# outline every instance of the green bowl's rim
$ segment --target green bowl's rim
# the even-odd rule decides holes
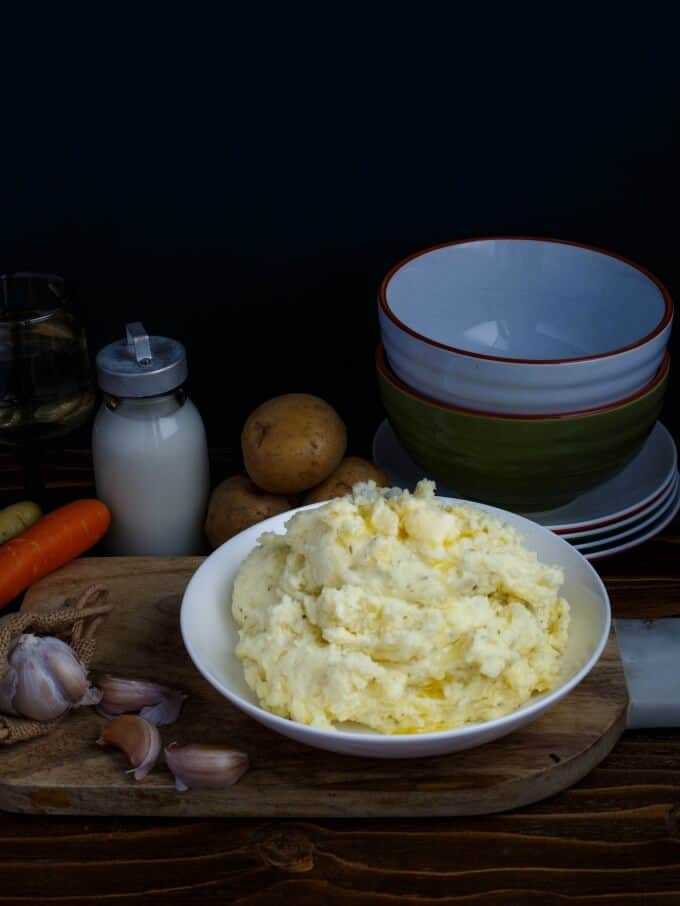
[[[663,282],[647,269],[626,257],[594,245],[567,240],[546,237],[502,235],[491,235],[474,237],[440,243],[417,251],[397,262],[387,273],[379,285],[378,294],[378,303],[383,312],[400,330],[430,346],[470,358],[515,364],[548,365],[554,366],[605,359],[621,354],[644,345],[660,334],[673,321],[674,307],[670,292]],[[448,345],[417,332],[401,321],[391,309],[387,300],[387,289],[390,281],[397,272],[412,260],[442,249],[478,242],[501,241],[511,240],[519,242],[535,242],[559,245],[566,245],[602,255],[619,261],[633,268],[654,284],[661,293],[664,303],[664,314],[660,321],[650,333],[636,341],[618,349],[588,356],[559,359],[528,359],[497,356]]]
[[[398,378],[388,364],[382,342],[379,341],[376,352],[376,367],[379,374],[387,383],[403,394],[431,408],[435,408],[458,415],[492,421],[530,422],[547,421],[574,421],[586,418],[591,418],[618,411],[632,404],[640,402],[644,398],[653,394],[668,377],[670,366],[670,354],[666,352],[659,369],[652,381],[634,394],[616,403],[597,408],[575,412],[546,414],[491,413],[457,406],[428,397],[409,387]]]

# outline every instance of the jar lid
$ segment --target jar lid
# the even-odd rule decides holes
[[[126,337],[103,348],[97,355],[96,362],[99,385],[103,391],[117,397],[128,398],[144,398],[170,392],[185,382],[188,373],[185,347],[176,340],[159,336],[149,336],[140,321],[126,325]]]

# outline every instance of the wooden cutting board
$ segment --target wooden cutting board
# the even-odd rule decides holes
[[[100,635],[94,670],[150,678],[185,689],[190,695],[177,724],[162,729],[163,741],[229,743],[250,753],[252,768],[237,785],[218,792],[176,792],[172,777],[162,765],[140,783],[124,772],[128,766],[122,753],[95,745],[103,720],[90,707],[69,715],[51,735],[0,750],[0,809],[37,813],[109,815],[346,817],[467,815],[502,811],[545,798],[577,782],[609,753],[626,726],[627,692],[616,641],[613,635],[595,669],[561,704],[529,726],[505,738],[476,749],[440,757],[412,760],[376,760],[337,755],[300,745],[260,726],[223,699],[197,672],[183,648],[178,617],[182,592],[202,558],[87,558],[74,562],[36,585],[27,595],[22,609],[47,609],[94,581],[108,585],[115,607]]]

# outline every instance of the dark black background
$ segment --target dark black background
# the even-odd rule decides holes
[[[91,6],[77,10],[22,6],[22,19],[6,16],[2,36],[2,129],[0,171],[0,270],[34,269],[61,272],[75,283],[92,350],[120,336],[126,320],[142,320],[150,331],[183,339],[189,349],[192,393],[205,417],[213,445],[234,444],[247,411],[267,397],[289,391],[317,392],[335,404],[349,425],[353,451],[366,453],[380,414],[373,373],[377,283],[391,263],[421,247],[450,239],[496,233],[543,235],[585,241],[615,250],[649,267],[677,294],[680,280],[678,261],[677,133],[680,81],[676,4],[486,4],[471,8],[366,7],[216,6]],[[676,419],[671,401],[665,418]]]

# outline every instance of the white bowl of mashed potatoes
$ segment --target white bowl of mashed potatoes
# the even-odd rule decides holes
[[[186,649],[202,675],[235,706],[266,726],[300,742],[341,753],[375,757],[415,757],[441,754],[478,746],[516,730],[556,704],[594,667],[606,643],[610,627],[610,603],[604,585],[591,565],[566,541],[527,519],[490,506],[436,497],[433,483],[424,481],[413,492],[379,489],[372,483],[356,486],[352,496],[294,510],[261,522],[226,542],[203,563],[187,587],[181,609],[181,629]]]

